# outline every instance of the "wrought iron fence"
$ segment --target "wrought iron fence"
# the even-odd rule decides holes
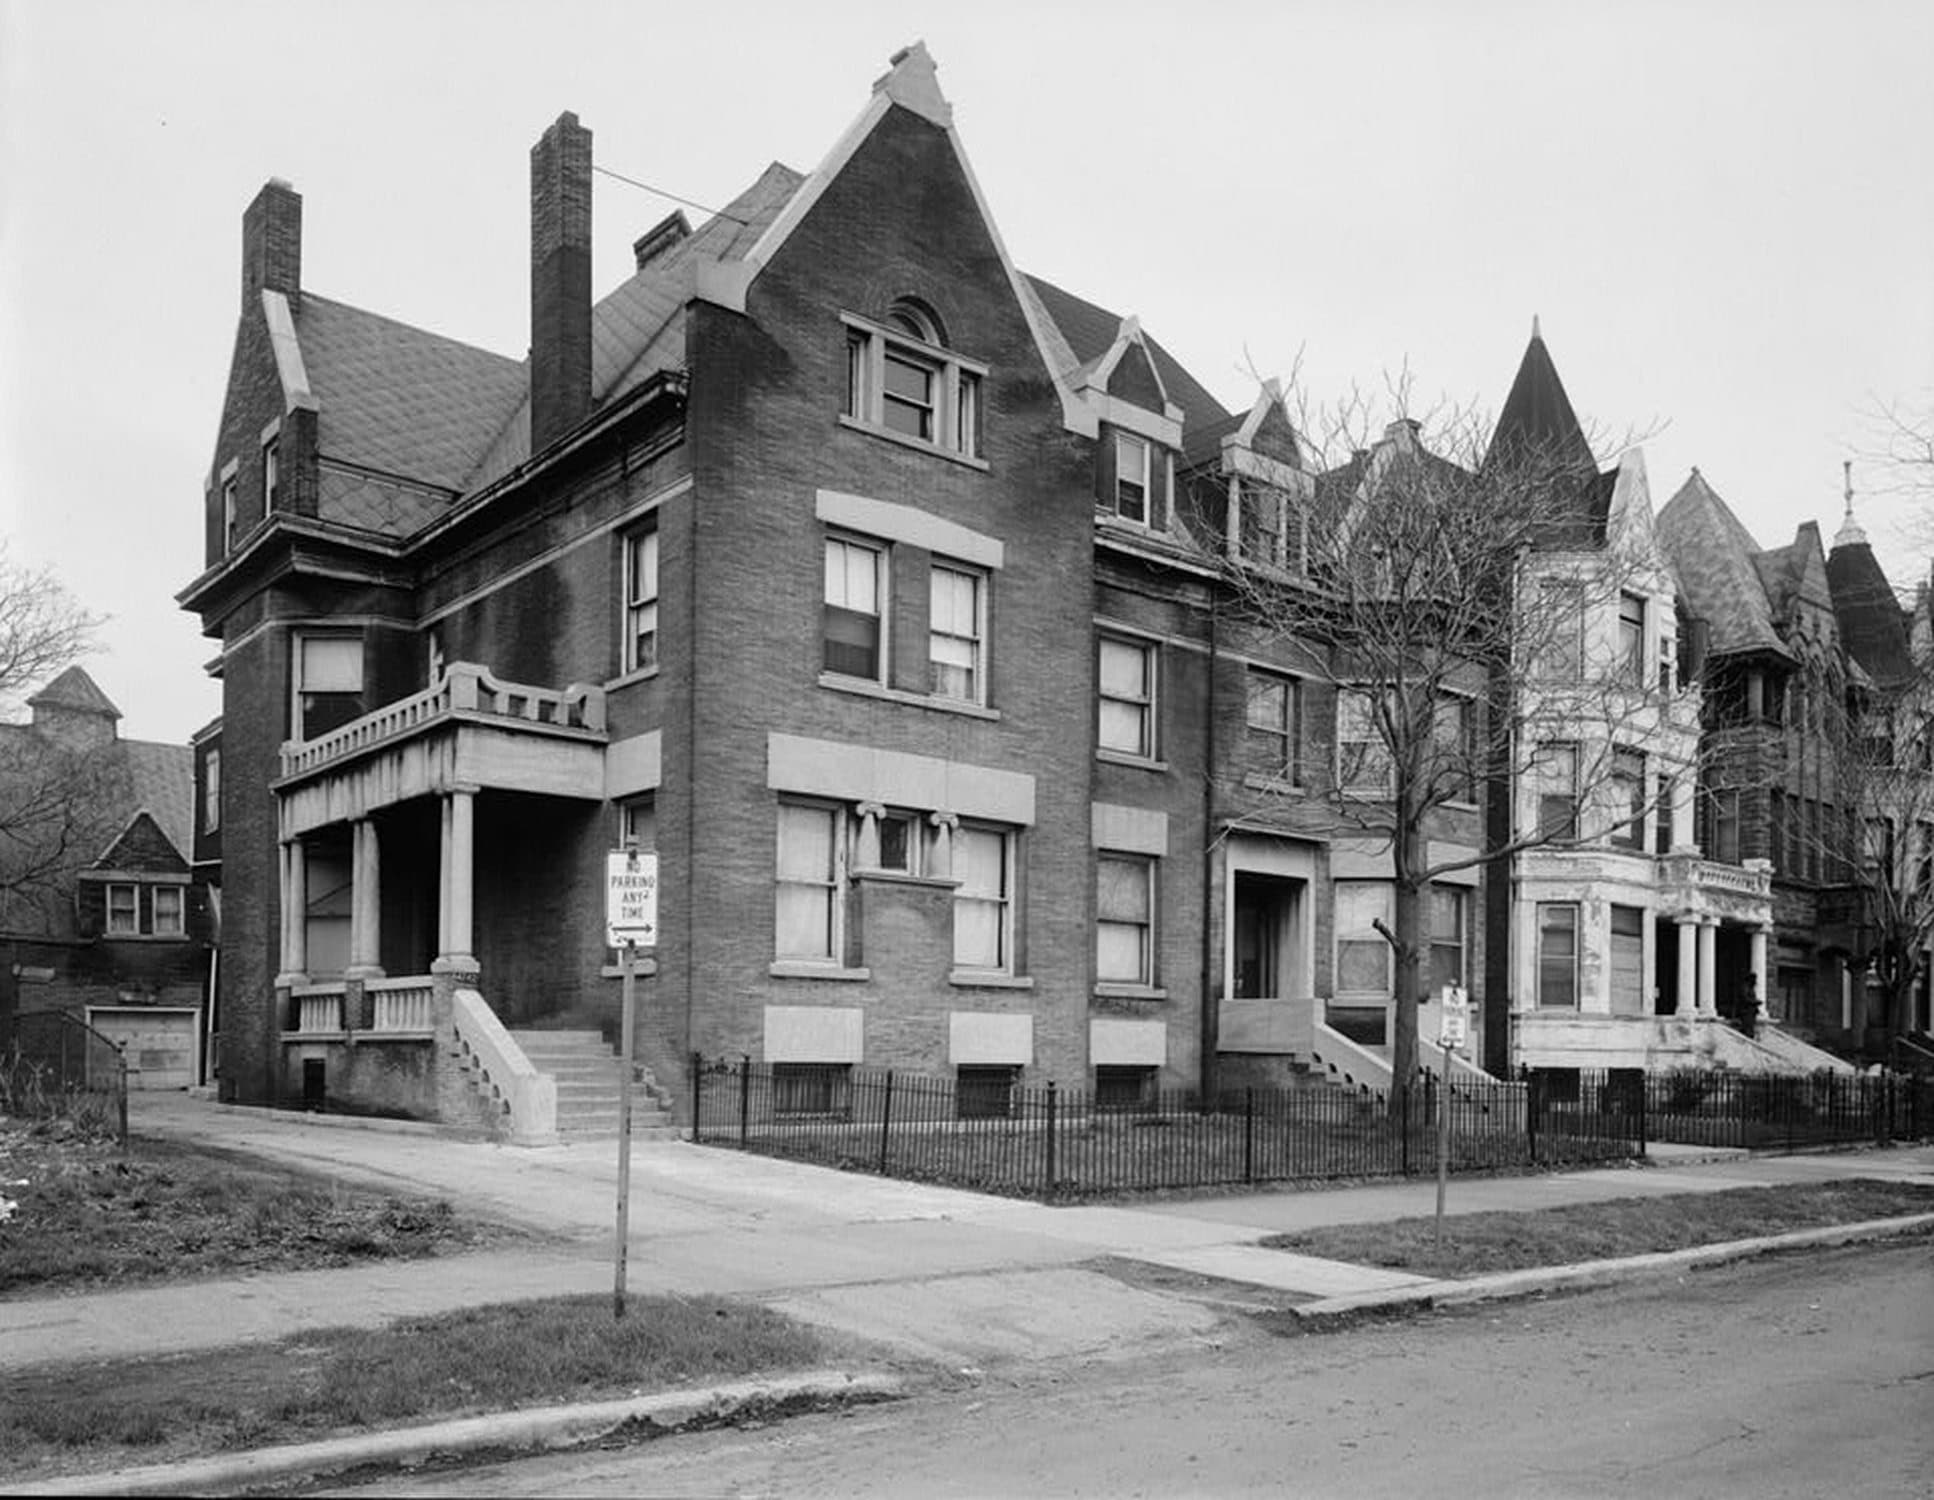
[[[1816,1146],[1921,1139],[1934,1130],[1934,1079],[1904,1073],[1777,1075],[1685,1070],[1646,1076],[1646,1122],[1653,1139],[1680,1143],[1768,1150],[1793,1150]]]
[[[1021,1084],[995,1070],[970,1070],[957,1080],[852,1066],[771,1064],[693,1057],[693,1140],[907,1179],[924,1180],[1018,1196],[1073,1198],[1129,1191],[1430,1174],[1437,1170],[1439,1080],[1426,1075],[1392,1112],[1384,1095],[1320,1086],[1230,1091],[1208,1102],[1191,1092],[1118,1093]],[[1596,1078],[1555,1099],[1534,1080],[1503,1082],[1455,1081],[1450,1091],[1448,1170],[1487,1171],[1631,1158],[1643,1153],[1643,1101]]]
[[[0,1113],[38,1119],[69,1118],[82,1128],[112,1132],[123,1145],[127,1139],[127,1067],[118,1045],[86,1024],[61,1012],[38,1012],[7,1018],[0,1025]]]

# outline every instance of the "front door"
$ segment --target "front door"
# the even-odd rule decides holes
[[[1290,938],[1299,883],[1283,878],[1237,872],[1235,879],[1235,899],[1232,928],[1233,954],[1233,999],[1265,999],[1286,997],[1293,987],[1289,971]]]

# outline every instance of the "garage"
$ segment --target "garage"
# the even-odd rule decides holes
[[[88,1007],[87,1023],[120,1048],[128,1066],[128,1082],[131,1090],[183,1090],[195,1084],[198,1009],[194,1007]]]

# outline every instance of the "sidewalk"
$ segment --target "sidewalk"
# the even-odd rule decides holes
[[[1330,1224],[1431,1214],[1436,1184],[1423,1180],[1330,1190],[1308,1189],[1135,1205],[1058,1207],[859,1175],[663,1139],[633,1143],[628,1283],[633,1292],[744,1296],[912,1354],[963,1364],[1101,1354],[1206,1331],[1214,1317],[1197,1303],[1131,1288],[1080,1265],[1104,1254],[1241,1282],[1309,1300],[1364,1299],[1417,1287],[1424,1278],[1257,1248],[1265,1235]],[[177,1095],[136,1095],[130,1121],[135,1133],[198,1141],[342,1177],[447,1197],[460,1209],[540,1230],[546,1239],[471,1255],[0,1303],[0,1369],[67,1360],[139,1357],[275,1339],[322,1326],[374,1326],[402,1316],[540,1295],[610,1289],[616,1177],[615,1142],[524,1149],[337,1124],[313,1117],[229,1109]],[[1688,1160],[1671,1169],[1610,1169],[1450,1182],[1447,1212],[1537,1209],[1616,1198],[1876,1175],[1934,1182],[1934,1147],[1764,1158],[1692,1148],[1653,1147],[1655,1161]]]

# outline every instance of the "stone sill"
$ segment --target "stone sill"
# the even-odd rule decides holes
[[[866,982],[871,980],[870,968],[848,968],[835,965],[800,961],[777,960],[771,963],[768,969],[769,976],[778,978],[818,980],[845,982]]]
[[[1156,1001],[1165,1001],[1170,997],[1165,987],[1099,982],[1093,987],[1093,993],[1096,998]]]
[[[1022,990],[1034,989],[1034,978],[1027,976],[957,969],[949,973],[949,983],[957,987]]]
[[[998,710],[963,700],[917,693],[884,685],[872,679],[822,671],[817,680],[820,687],[834,691],[998,723],[1002,717]]]
[[[1103,747],[1095,750],[1097,760],[1110,764],[1157,772],[1165,772],[1170,768],[1166,760],[1135,755],[1128,753]]]
[[[841,427],[889,442],[983,472],[990,472],[990,465],[986,460],[922,439],[906,434],[880,424],[870,423],[841,412],[837,421]]]

